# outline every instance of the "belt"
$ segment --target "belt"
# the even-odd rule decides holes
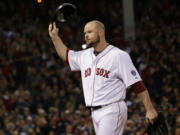
[[[103,107],[104,106],[88,106],[87,108],[91,109],[91,111],[94,111],[99,109]]]
[[[97,110],[105,106],[110,105],[108,104],[100,106],[88,106],[86,107],[92,111]],[[116,102],[124,101],[124,99],[122,99]],[[114,101],[114,103],[115,103],[115,102]]]

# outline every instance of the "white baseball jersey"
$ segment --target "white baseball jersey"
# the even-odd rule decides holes
[[[120,101],[125,99],[126,92],[126,88],[131,85],[141,80],[141,78],[139,74],[134,66],[128,53],[127,53],[112,45],[108,45],[103,51],[96,56],[94,54],[94,49],[93,47],[85,50],[75,52],[75,51],[70,50],[68,54],[68,59],[70,67],[72,71],[81,71],[82,80],[83,86],[83,91],[85,99],[86,106],[94,106],[105,105]]]

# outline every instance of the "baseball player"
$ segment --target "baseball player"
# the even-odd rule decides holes
[[[147,90],[143,83],[139,74],[133,64],[130,57],[127,53],[112,45],[106,42],[105,35],[105,29],[104,24],[96,20],[86,23],[84,30],[84,34],[86,43],[89,47],[88,49],[80,51],[69,50],[58,35],[58,29],[55,23],[49,25],[49,34],[55,47],[58,54],[62,60],[68,63],[72,71],[81,71],[82,80],[83,86],[83,90],[85,101],[86,106],[91,108],[91,112],[93,124],[95,129],[96,135],[122,135],[124,127],[126,123],[127,117],[127,108],[126,104],[124,100],[126,96],[126,89],[131,86],[141,99],[145,107],[146,111],[146,119],[153,123],[157,116],[157,113],[152,104]]]

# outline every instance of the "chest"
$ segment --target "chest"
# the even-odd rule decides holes
[[[83,62],[81,69],[81,73],[83,78],[88,79],[92,79],[90,78],[94,77],[94,75],[98,77],[98,78],[107,79],[114,77],[116,73],[117,68],[115,63],[116,63],[115,59],[111,58],[114,56],[107,55],[99,57],[94,57],[93,59],[93,56],[89,57],[85,60]]]

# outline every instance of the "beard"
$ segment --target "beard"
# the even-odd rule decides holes
[[[93,47],[97,45],[100,41],[100,39],[99,35],[97,35],[97,39],[94,41],[92,41],[86,45],[90,46],[88,47]]]

